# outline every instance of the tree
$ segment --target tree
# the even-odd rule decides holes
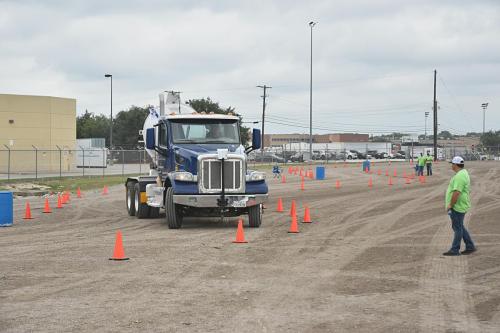
[[[454,134],[453,136],[449,131],[444,130],[446,131],[442,131],[438,134],[438,138],[445,139],[445,140],[452,139],[454,138]]]
[[[103,115],[96,115],[92,113],[85,109],[85,113],[76,119],[77,139],[86,138],[104,138],[109,144],[109,119]]]
[[[235,112],[235,108],[229,107],[225,109],[220,107],[218,102],[213,102],[208,96],[207,98],[188,100],[187,103],[194,109],[198,112],[204,112],[208,114],[212,112],[216,114],[226,114],[232,113],[240,119],[240,138],[243,145],[246,145],[250,138],[250,128],[241,125],[242,116]]]
[[[141,107],[135,106],[131,106],[128,110],[120,111],[113,120],[113,146],[137,146],[138,142],[139,130],[143,129],[143,124],[149,113],[150,106]]]
[[[498,147],[499,144],[500,146],[500,131],[492,132],[494,131],[489,131],[482,135],[480,139],[481,144],[485,147],[490,147],[494,146]]]

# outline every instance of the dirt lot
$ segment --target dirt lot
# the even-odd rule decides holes
[[[384,163],[374,167],[383,169],[382,175],[373,174],[373,189],[367,187],[370,175],[364,174],[356,167],[327,167],[327,181],[306,181],[304,192],[299,191],[299,178],[287,176],[287,185],[270,178],[270,200],[260,229],[244,229],[248,244],[233,244],[237,221],[191,219],[179,230],[169,230],[162,219],[137,220],[126,215],[123,186],[110,187],[110,195],[104,197],[98,192],[85,192],[82,200],[73,199],[62,211],[41,215],[42,200],[34,197],[32,204],[35,221],[22,220],[25,199],[15,200],[16,218],[14,228],[0,228],[0,332],[283,332],[500,332],[500,162],[477,162],[467,164],[472,180],[473,209],[466,220],[479,251],[470,256],[450,257],[440,256],[451,244],[452,230],[444,208],[443,195],[452,172],[445,163],[436,166],[435,175],[422,185],[415,180],[408,186],[401,177],[395,178],[395,186],[388,186]],[[290,220],[288,214],[275,212],[277,197],[283,197],[285,209],[289,209],[291,199],[297,199],[299,215],[303,214],[302,204],[307,203],[311,207],[314,224],[299,224],[300,234],[287,234]],[[108,261],[113,249],[115,233],[119,228],[123,233],[125,251],[130,260],[122,262]],[[402,175],[403,165],[398,164],[398,176]],[[340,180],[342,187],[335,189],[335,180]],[[388,168],[392,175],[394,164]]]

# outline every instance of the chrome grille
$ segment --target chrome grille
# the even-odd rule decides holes
[[[222,164],[221,160],[211,158],[200,160],[199,181],[200,192],[205,193],[220,193],[222,190],[222,183],[221,179],[222,171]],[[230,158],[224,161],[224,165],[225,173],[224,178],[225,192],[232,193],[244,192],[245,188],[244,187],[245,184],[243,176],[244,172],[244,159],[239,159]]]

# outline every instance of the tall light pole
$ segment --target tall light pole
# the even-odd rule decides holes
[[[107,78],[110,78],[111,89],[110,92],[110,132],[109,149],[112,149],[112,145],[113,129],[113,83],[112,85],[113,79],[112,81],[113,77],[112,74],[105,74],[106,79]]]
[[[483,108],[483,136],[485,133],[485,112],[487,108],[489,103],[484,103],[480,106]]]
[[[429,112],[425,112],[425,128],[424,141],[428,140],[427,139],[427,124],[426,126],[428,115],[429,117]]]
[[[312,75],[313,45],[312,40],[313,32],[313,28],[316,24],[316,22],[311,21],[310,23],[309,21],[310,31],[310,121],[309,142],[309,149],[310,157],[308,158],[312,159],[312,107]]]

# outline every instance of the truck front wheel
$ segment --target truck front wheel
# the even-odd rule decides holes
[[[262,204],[257,204],[259,205],[252,206],[248,208],[249,223],[249,227],[256,228],[260,227],[262,219]]]
[[[128,182],[126,188],[126,197],[127,211],[129,216],[134,216],[136,212],[135,199],[135,194],[134,183],[132,182]]]
[[[174,203],[173,198],[173,188],[169,186],[166,190],[165,202],[166,214],[166,219],[169,229],[179,229],[182,225],[182,213],[179,207]]]

